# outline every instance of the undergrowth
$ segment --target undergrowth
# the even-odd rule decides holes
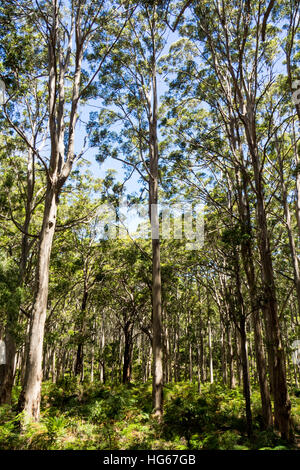
[[[79,384],[74,378],[66,378],[55,385],[49,382],[44,383],[42,388],[41,419],[39,423],[31,423],[21,430],[19,424],[22,416],[14,412],[19,389],[14,390],[13,406],[0,406],[0,449],[92,449],[103,450],[118,449],[123,450],[154,449],[181,450],[208,449],[232,450],[270,449],[279,450],[296,448],[296,444],[290,444],[281,440],[277,433],[263,430],[260,405],[259,391],[254,390],[252,395],[253,435],[251,439],[247,438],[243,395],[239,388],[232,390],[217,384],[204,384],[200,395],[195,384],[184,382],[166,385],[164,389],[164,423],[158,423],[152,416],[151,384],[133,384],[128,386],[95,384]],[[295,424],[296,434],[300,426],[300,395],[294,392],[292,399],[293,420]]]

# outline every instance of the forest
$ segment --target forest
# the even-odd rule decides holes
[[[300,0],[1,0],[0,11],[0,450],[300,450]]]

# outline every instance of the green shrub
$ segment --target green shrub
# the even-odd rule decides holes
[[[52,443],[56,440],[62,437],[65,433],[68,423],[65,417],[63,416],[48,416],[44,421],[47,431],[47,433],[50,443]]]

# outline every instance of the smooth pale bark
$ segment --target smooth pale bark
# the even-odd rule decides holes
[[[48,293],[50,256],[55,229],[58,201],[56,192],[52,186],[48,186],[46,195],[45,206],[42,229],[40,235],[40,240],[37,266],[35,299],[31,318],[29,336],[29,344],[26,364],[26,368],[23,388],[19,400],[18,408],[25,411],[26,417],[35,420],[39,420],[40,412],[40,399],[42,376],[43,341],[46,316]]]

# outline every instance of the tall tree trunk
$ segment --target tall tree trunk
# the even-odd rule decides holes
[[[242,362],[241,341],[239,331],[237,327],[235,327],[235,343],[236,351],[235,349],[236,357],[236,366],[238,385],[240,387],[242,387],[242,381],[243,373]]]
[[[210,381],[211,385],[214,381],[213,361],[212,348],[212,340],[211,321],[210,317],[211,315],[210,306],[208,288],[207,291],[207,306],[208,326],[208,337],[209,357],[209,361]]]
[[[226,386],[227,382],[227,376],[226,351],[226,347],[224,339],[225,336],[223,323],[221,322],[220,321],[221,335],[221,353],[222,373],[222,380],[224,385]]]
[[[214,381],[213,363],[212,348],[212,340],[211,323],[209,318],[208,323],[208,337],[209,355],[209,361],[210,379],[210,380],[211,385]]]
[[[153,286],[152,290],[153,306],[153,317],[152,321],[153,325],[153,361],[154,365],[153,384],[153,402],[155,413],[154,414],[161,418],[163,406],[163,375],[162,352],[162,331],[161,308],[161,286],[160,263],[160,253],[159,240],[152,239],[153,265]]]
[[[190,340],[189,347],[189,381],[192,382],[193,382],[193,363],[192,348],[192,344]]]
[[[124,352],[123,365],[122,384],[126,384],[130,383],[131,379],[132,359],[132,347],[133,349],[132,341],[132,337],[133,331],[131,322],[127,322],[124,327]]]
[[[200,312],[200,320],[199,318],[200,326],[200,335],[199,333],[200,340],[199,347],[199,351],[200,357],[199,355],[200,365],[200,369],[201,379],[202,383],[205,383],[206,379],[206,374],[205,365],[206,359],[205,361],[204,342],[203,340],[204,336],[203,325],[202,316]]]
[[[200,395],[201,391],[201,360],[200,355],[201,357],[200,350],[200,346],[201,345],[197,344],[197,378],[198,392]]]
[[[61,7],[57,0],[52,0],[47,20],[47,32],[44,37],[48,51],[48,101],[51,150],[49,165],[39,156],[46,170],[47,184],[42,227],[40,232],[36,276],[36,287],[30,324],[29,340],[24,383],[19,399],[19,409],[25,409],[26,419],[38,420],[40,413],[40,400],[42,376],[42,362],[43,344],[47,305],[49,277],[49,266],[56,221],[59,194],[71,171],[75,158],[74,148],[75,130],[77,119],[77,111],[80,98],[80,90],[81,70],[85,41],[89,40],[88,35],[84,35],[82,29],[84,29],[81,4],[72,4],[72,21],[69,44],[66,48],[62,47],[62,34],[58,32],[61,25],[60,21]],[[70,109],[66,110],[66,99],[65,95],[66,77],[70,71],[70,59],[73,54],[74,60],[74,70],[70,103]],[[68,135],[65,136],[66,117],[68,117]]]
[[[83,296],[82,300],[80,318],[80,322],[79,341],[77,347],[77,351],[74,372],[75,370],[75,376],[81,375],[81,381],[82,379],[83,370],[84,348],[83,350],[84,345],[84,341],[83,337],[85,332],[85,319],[88,297],[88,291],[86,283],[85,279]]]
[[[262,270],[262,280],[264,292],[264,309],[266,325],[266,330],[268,331],[269,339],[267,346],[272,370],[272,386],[274,397],[274,403],[275,423],[279,430],[283,438],[289,438],[292,432],[291,419],[291,404],[288,393],[286,379],[284,351],[282,344],[279,324],[277,302],[273,268],[265,208],[261,167],[257,150],[255,146],[249,144],[252,160],[252,164],[254,172],[257,202],[257,222],[258,238]],[[254,123],[252,128],[255,129]]]
[[[239,355],[241,359],[241,367],[243,386],[243,392],[245,400],[246,413],[247,431],[248,437],[251,437],[253,431],[252,426],[251,398],[250,385],[249,366],[247,346],[246,323],[246,314],[243,295],[242,292],[242,288],[240,272],[240,259],[239,252],[235,249],[234,256],[235,286],[236,292],[235,299],[232,303],[234,314],[234,320],[238,334],[237,342],[238,344]]]
[[[52,352],[51,370],[51,373],[52,383],[56,383],[57,377],[56,357],[56,353],[55,348]]]
[[[257,284],[252,247],[252,242],[253,236],[251,226],[251,220],[250,207],[248,197],[248,191],[247,178],[245,172],[241,174],[237,170],[238,200],[238,206],[242,224],[242,233],[246,235],[242,237],[241,246],[241,255],[243,264],[245,271],[250,294],[250,300],[252,315],[252,325],[254,332],[254,342],[256,361],[258,373],[263,419],[265,428],[270,428],[272,425],[272,412],[270,392],[268,384],[265,359],[261,325],[259,304],[257,290]],[[240,155],[242,155],[242,149],[240,149]]]
[[[49,184],[47,190],[44,210],[43,223],[40,235],[40,240],[38,253],[37,270],[36,280],[37,284],[30,325],[28,354],[27,355],[24,383],[19,400],[18,409],[24,409],[27,419],[39,420],[40,412],[40,399],[42,376],[42,367],[43,347],[44,329],[46,317],[49,277],[49,265],[53,239],[56,225],[57,205],[57,192],[54,186]]]
[[[243,390],[246,406],[246,411],[247,431],[248,437],[251,437],[253,431],[252,426],[251,398],[250,389],[249,365],[247,350],[247,342],[245,325],[245,321],[243,319],[240,323],[241,352],[243,373]]]
[[[100,335],[99,342],[99,351],[100,355],[99,364],[99,378],[101,383],[105,383],[105,367],[104,358],[105,338],[105,334],[104,329],[103,318],[102,317],[102,322]]]
[[[166,383],[172,382],[172,367],[171,348],[170,343],[169,328],[167,328],[166,327],[165,332],[166,350],[165,348],[166,354],[165,361],[166,367]]]
[[[149,130],[150,142],[150,164],[149,187],[149,212],[151,225],[152,239],[152,306],[153,354],[153,401],[154,413],[160,420],[163,412],[163,369],[162,330],[162,314],[161,281],[160,250],[159,229],[158,206],[158,157],[157,114],[157,99],[156,57],[155,42],[153,37],[152,79],[152,104],[150,98],[148,104],[150,112]]]
[[[232,340],[231,327],[232,326],[228,325],[227,333],[228,353],[229,374],[229,385],[230,389],[231,389],[235,388],[236,384],[235,380],[234,369],[233,351]]]

